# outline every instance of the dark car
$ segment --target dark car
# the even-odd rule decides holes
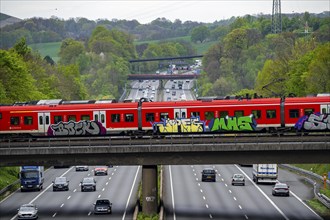
[[[53,182],[53,191],[68,191],[69,189],[69,182],[66,177],[56,177],[54,181]]]
[[[201,171],[202,175],[202,182],[207,181],[216,182],[216,173],[214,169],[212,168],[204,168],[202,172]]]
[[[232,185],[238,185],[236,184],[243,185],[244,187],[245,183],[245,178],[243,174],[234,174],[232,178]]]
[[[277,196],[277,195],[290,196],[290,192],[289,187],[286,183],[276,183],[272,190],[272,195]]]
[[[96,182],[94,178],[92,177],[85,177],[81,182],[81,191],[96,191]]]
[[[18,210],[18,214],[17,212],[18,219],[37,219],[38,217],[38,210],[36,206],[37,205],[31,204],[24,204],[23,206],[22,204]]]
[[[103,214],[101,213],[107,214],[111,214],[112,210],[112,204],[109,199],[98,199],[94,204],[94,214]]]
[[[100,175],[108,175],[108,168],[106,167],[96,167],[94,170],[94,174],[95,176]]]

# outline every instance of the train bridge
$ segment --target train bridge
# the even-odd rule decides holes
[[[181,80],[192,79],[196,79],[201,75],[199,74],[165,74],[167,75],[161,74],[130,74],[132,75],[128,75],[128,80]]]
[[[157,169],[157,165],[185,164],[231,164],[276,163],[329,163],[330,145],[330,133],[326,133],[320,136],[270,136],[266,137],[260,136],[242,137],[233,135],[229,136],[183,136],[179,135],[162,137],[162,139],[145,138],[137,139],[119,137],[85,138],[49,138],[38,141],[30,142],[2,142],[0,149],[0,166],[41,165],[45,166],[58,165],[66,166],[83,164],[88,165],[110,164],[117,165],[142,165],[142,197],[146,198],[151,196],[156,199],[152,201],[143,200],[142,211],[148,214],[152,214],[157,212],[158,202],[157,186],[158,180]]]

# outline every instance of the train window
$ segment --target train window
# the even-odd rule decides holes
[[[234,114],[235,117],[243,117],[244,115],[244,111],[240,110],[241,111],[235,111]]]
[[[205,112],[205,114],[204,115],[206,120],[210,120],[214,119],[214,112]]]
[[[68,117],[68,121],[71,121],[76,122],[76,116],[74,115],[69,115]]]
[[[153,113],[146,113],[146,121],[149,122],[153,122],[155,119],[155,114]]]
[[[46,125],[50,124],[50,120],[49,116],[46,116],[46,124],[45,122]]]
[[[2,113],[0,113],[0,119],[2,119]]]
[[[134,122],[134,115],[132,114],[125,114],[125,122]]]
[[[327,112],[326,113],[326,108],[322,108],[321,111],[322,114],[326,114]],[[1,112],[0,114],[0,120],[1,118]]]
[[[314,109],[310,108],[308,109],[304,109],[305,116],[306,115],[308,116],[314,112]]]
[[[251,112],[255,119],[260,119],[261,117],[261,110],[252,110]]]
[[[160,117],[161,121],[162,119],[166,120],[168,117],[168,113],[160,113]]]
[[[120,122],[120,114],[111,114],[111,122],[115,123]]]
[[[32,116],[24,116],[24,124],[27,125],[32,125],[33,124],[33,120]]]
[[[272,119],[276,118],[276,110],[267,110],[266,113],[267,119]]]
[[[289,111],[289,117],[292,118],[299,118],[299,110],[297,109],[292,109],[290,110]]]
[[[39,116],[39,125],[43,125],[43,117],[41,116]]]
[[[96,114],[95,113],[94,118],[95,121],[99,121],[98,115]]]
[[[62,121],[62,116],[54,116],[54,123],[56,124]]]
[[[88,115],[82,115],[81,118],[81,120],[88,121],[90,121],[90,116]]]
[[[191,112],[191,117],[199,117],[200,116],[200,112]]]
[[[19,119],[19,117],[11,117],[10,120],[10,124],[13,125],[19,125],[20,124]]]
[[[224,117],[228,116],[229,112],[228,114],[228,111],[220,111],[219,114],[220,118],[226,118]]]
[[[101,114],[101,123],[104,123],[105,121],[105,115],[103,114]]]

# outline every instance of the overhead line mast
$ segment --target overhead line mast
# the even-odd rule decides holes
[[[273,0],[272,15],[272,33],[276,34],[277,33],[281,33],[282,31],[282,24],[281,7],[281,0]]]

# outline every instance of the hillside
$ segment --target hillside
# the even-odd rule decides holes
[[[0,28],[5,27],[5,26],[14,24],[21,21],[23,20],[15,17],[14,17],[1,13],[0,14]]]

